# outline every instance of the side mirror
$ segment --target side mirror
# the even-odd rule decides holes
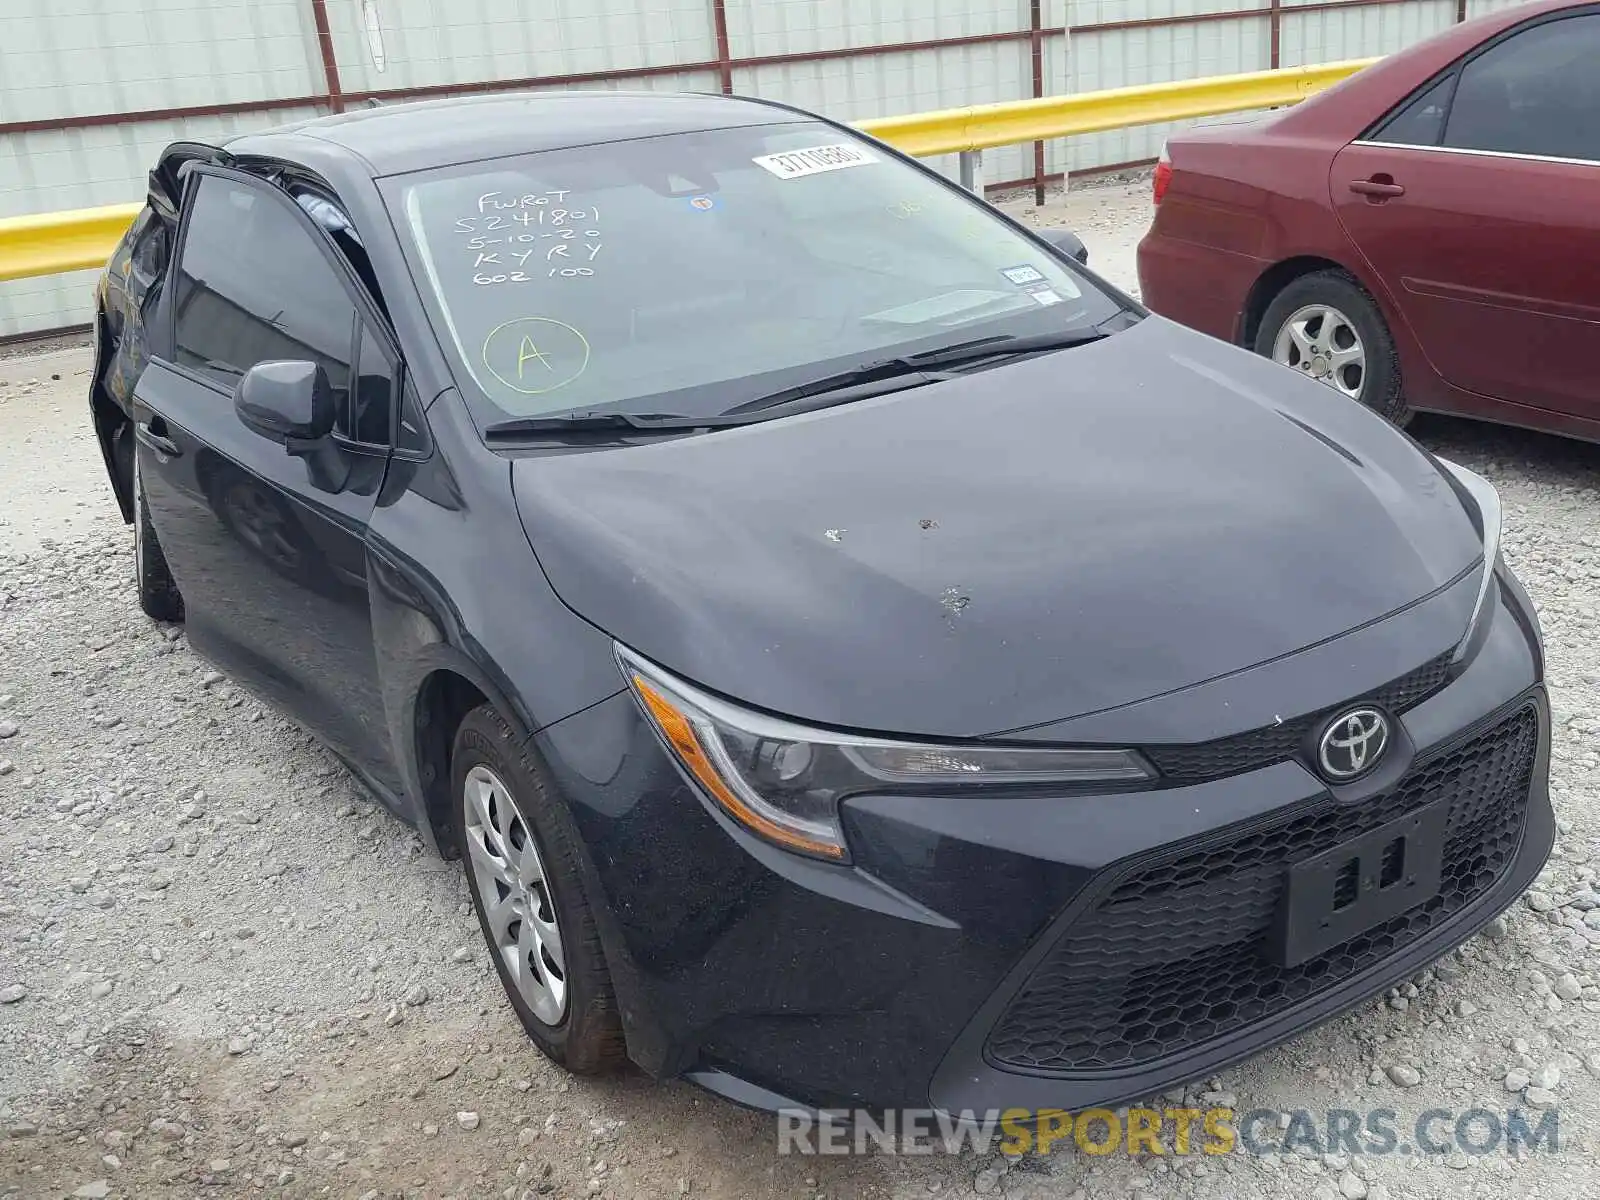
[[[1060,227],[1035,230],[1038,236],[1069,257],[1084,265],[1088,264],[1088,250],[1076,234],[1069,230]]]
[[[285,446],[292,453],[327,437],[334,427],[336,415],[334,394],[326,373],[320,365],[307,361],[265,361],[250,367],[235,389],[234,408],[239,420],[253,432]]]

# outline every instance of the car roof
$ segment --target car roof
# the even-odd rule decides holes
[[[230,154],[299,160],[295,151],[309,138],[341,148],[365,161],[374,177],[531,152],[709,129],[787,123],[810,119],[809,114],[755,99],[710,94],[573,90],[465,96],[364,108],[290,124],[238,137],[224,144]]]

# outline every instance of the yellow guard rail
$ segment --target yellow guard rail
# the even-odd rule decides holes
[[[117,205],[0,219],[0,281],[103,266],[123,234],[142,208],[141,204]]]
[[[1133,126],[1294,104],[1378,60],[1366,59],[1319,65],[1056,96],[857,122],[859,128],[915,156],[965,152]]]

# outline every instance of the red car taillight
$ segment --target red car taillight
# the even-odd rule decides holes
[[[1173,169],[1164,147],[1155,169],[1153,180],[1153,201],[1157,206],[1161,203],[1170,185],[1173,173]]]

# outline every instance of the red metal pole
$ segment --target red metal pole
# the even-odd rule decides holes
[[[716,44],[716,59],[721,91],[725,94],[731,94],[733,90],[733,70],[727,19],[726,0],[712,0],[712,13]]]
[[[1030,39],[1032,82],[1032,93],[1035,98],[1042,98],[1044,92],[1042,0],[1030,0]],[[1036,141],[1033,146],[1033,156],[1035,201],[1037,206],[1043,206],[1045,202],[1045,185],[1046,165],[1045,144],[1041,141]]]
[[[1281,0],[1270,0],[1269,10],[1270,30],[1270,68],[1275,69],[1281,67]]]
[[[344,102],[328,17],[327,0],[310,0],[312,13],[326,84],[326,100],[333,112],[341,112],[344,108]]]

